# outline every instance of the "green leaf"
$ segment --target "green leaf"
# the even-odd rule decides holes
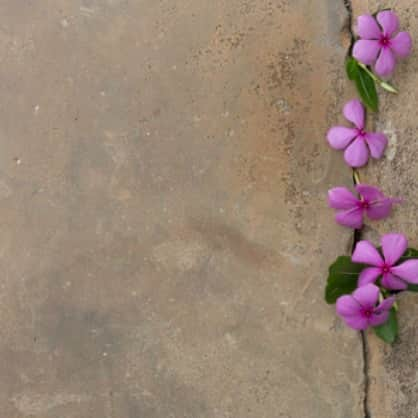
[[[378,99],[375,82],[371,76],[362,68],[358,65],[358,70],[354,77],[354,81],[356,85],[357,90],[364,104],[372,111],[377,112],[378,110]]]
[[[346,60],[346,71],[347,75],[350,80],[355,80],[358,74],[358,68],[359,70],[358,62],[352,57],[348,57]]]
[[[418,285],[414,284],[408,284],[408,289],[406,290],[413,292],[418,292]]]
[[[398,92],[398,90],[394,87],[388,83],[383,81],[381,83],[380,81],[380,86],[385,90],[392,93],[397,94]]]
[[[378,109],[378,99],[375,82],[372,76],[365,69],[361,67],[357,60],[350,56],[346,60],[345,66],[347,75],[350,80],[354,81],[358,92],[364,104],[371,110],[376,112]]]
[[[390,312],[389,317],[387,322],[377,327],[374,327],[375,334],[380,338],[387,343],[393,343],[397,337],[398,331],[398,325],[396,312],[393,307]]]
[[[408,248],[404,254],[402,256],[400,260],[402,260],[418,258],[418,250],[417,250],[413,248]]]
[[[347,256],[339,256],[329,268],[329,273],[327,281],[327,285],[325,291],[325,299],[328,304],[334,304],[340,295],[351,294],[357,287],[357,283],[360,272],[364,269],[365,265],[351,262],[351,257]]]

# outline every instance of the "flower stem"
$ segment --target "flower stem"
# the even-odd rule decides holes
[[[396,94],[398,93],[398,90],[394,87],[388,83],[382,80],[369,70],[367,66],[360,62],[358,62],[358,64],[370,77],[384,89],[389,92]]]
[[[353,169],[353,176],[355,184],[361,184],[360,175],[358,170],[354,168]]]

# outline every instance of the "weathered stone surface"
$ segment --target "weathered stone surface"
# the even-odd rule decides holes
[[[416,214],[418,213],[418,183],[416,179],[418,172],[416,129],[416,109],[418,105],[418,96],[416,88],[418,80],[418,56],[416,51],[410,58],[401,62],[391,82],[400,89],[399,95],[392,95],[379,90],[381,102],[379,114],[372,121],[376,129],[386,132],[390,143],[384,159],[370,164],[366,169],[361,171],[362,182],[379,186],[389,195],[405,197],[405,201],[388,220],[369,224],[364,236],[378,243],[380,235],[389,232],[403,232],[409,237],[411,246],[418,247]],[[372,417],[393,418],[405,418],[418,417],[418,407],[417,396],[418,376],[416,372],[418,335],[417,329],[418,307],[418,297],[415,293],[400,296],[400,338],[393,347],[386,347],[371,334],[368,341],[370,362],[369,369],[370,382],[369,407]],[[393,7],[400,17],[402,29],[409,30],[416,44],[418,37],[418,5],[414,0],[386,1],[370,1],[354,1],[354,17],[365,12],[374,12],[380,8]]]
[[[342,30],[346,16],[342,1],[160,0],[52,0],[24,2],[0,1],[1,29],[1,54],[0,199],[2,280],[0,290],[0,415],[9,418],[228,418],[354,418],[363,417],[363,381],[361,345],[357,334],[345,328],[322,299],[327,264],[338,254],[349,250],[350,232],[336,226],[324,200],[329,186],[351,183],[349,171],[323,141],[327,127],[338,120],[344,94]]]

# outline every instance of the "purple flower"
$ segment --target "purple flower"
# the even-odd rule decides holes
[[[381,158],[386,148],[388,141],[386,137],[383,133],[365,131],[365,115],[364,108],[359,100],[355,99],[345,104],[343,111],[345,118],[349,121],[353,123],[356,127],[335,126],[329,129],[327,135],[327,139],[331,147],[338,150],[345,149],[344,157],[347,164],[353,167],[360,167],[366,164],[369,158],[369,153],[374,158]]]
[[[379,288],[373,284],[369,284],[355,290],[352,295],[346,295],[339,297],[336,303],[336,312],[344,321],[348,326],[356,330],[364,330],[370,326],[375,327],[381,325],[387,321],[390,310],[395,301],[395,297],[393,296],[383,300],[380,304],[376,306],[379,298]]]
[[[394,203],[398,203],[402,200],[387,197],[377,188],[362,184],[354,186],[356,190],[361,197],[359,200],[347,187],[339,187],[333,188],[328,191],[328,202],[330,207],[337,210],[335,218],[336,222],[344,226],[356,229],[362,228],[363,222],[363,217],[365,213],[370,219],[376,220],[385,218],[389,216]]]
[[[399,21],[397,15],[391,11],[382,11],[377,14],[376,19],[370,15],[363,15],[358,17],[357,24],[357,33],[361,39],[356,42],[353,49],[353,56],[359,61],[366,65],[374,65],[374,70],[380,77],[387,77],[391,75],[395,67],[397,58],[405,58],[410,54],[412,46],[412,39],[408,32],[401,32],[397,33],[399,29]]]
[[[364,286],[374,282],[381,276],[381,284],[386,288],[392,290],[405,290],[409,283],[418,284],[418,259],[411,259],[397,265],[396,264],[405,252],[408,246],[407,238],[402,234],[391,233],[382,236],[381,242],[383,257],[369,241],[362,241],[358,242],[352,256],[352,261],[356,263],[362,263],[374,266],[363,269],[359,276],[358,282],[358,286]]]

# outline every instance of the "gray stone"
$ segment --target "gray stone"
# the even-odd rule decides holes
[[[332,186],[351,184],[351,174],[338,155],[327,147],[324,137],[327,128],[338,120],[348,85],[342,73],[347,44],[344,28],[347,14],[342,1],[196,0],[192,1],[52,0],[24,2],[0,1],[1,29],[1,53],[0,199],[2,280],[0,290],[0,415],[10,418],[251,418],[357,418],[363,416],[363,360],[359,335],[344,327],[322,299],[328,265],[337,255],[349,252],[352,233],[333,224],[331,211],[326,207],[326,190]]]

